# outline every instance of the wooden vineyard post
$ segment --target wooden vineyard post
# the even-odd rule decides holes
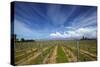
[[[27,46],[26,49],[29,50],[30,50],[30,42],[27,42]],[[29,62],[28,58],[29,60],[28,56],[28,52],[26,50],[26,57],[27,55],[26,59],[28,60],[28,64]]]
[[[25,53],[25,55],[27,57],[25,57],[28,62],[27,50],[29,48],[27,47],[28,43],[27,44],[23,42],[24,47],[23,45]]]
[[[79,60],[79,51],[80,53],[79,48],[79,41],[77,39],[77,45],[76,43],[77,47],[77,63]]]
[[[40,57],[41,55],[40,59],[40,63],[42,63],[43,54],[41,53],[43,52],[42,48],[42,44],[39,44],[40,47],[39,52],[41,52]]]

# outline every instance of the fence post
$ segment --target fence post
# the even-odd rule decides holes
[[[76,43],[77,47],[77,63],[79,60],[79,41],[77,39],[77,45]]]

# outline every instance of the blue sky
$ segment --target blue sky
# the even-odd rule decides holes
[[[63,5],[47,4],[32,3],[20,2],[15,2],[14,11],[15,9],[14,17],[15,15],[14,20],[14,33],[17,34],[17,38],[34,39],[47,39],[64,38],[68,39],[73,38],[81,38],[83,36],[90,38],[96,38],[97,30],[97,7],[93,6],[87,6],[71,5]]]

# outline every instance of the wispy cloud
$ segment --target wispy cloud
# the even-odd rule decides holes
[[[89,16],[85,16],[90,12],[88,11],[89,12],[82,14],[84,15],[80,15],[76,17],[70,22],[72,24],[68,26],[67,26],[63,29],[66,29],[62,32],[64,33],[62,33],[58,31],[54,33],[52,33],[51,32],[50,37],[55,38],[82,38],[84,36],[90,38],[96,38],[97,34],[97,26],[96,28],[97,24],[97,16],[96,12],[93,13]]]
[[[81,16],[77,17],[71,22],[73,24],[70,26],[77,28],[84,27],[93,26],[91,25],[96,25],[97,23],[97,16],[96,12],[95,12],[90,15],[92,16],[88,16],[88,17],[84,15],[79,15]],[[87,14],[87,13],[86,12],[86,14]]]
[[[96,10],[97,11],[96,7],[90,6],[86,6],[70,5],[63,5],[51,4],[47,4],[31,3],[25,4],[27,3],[22,3],[18,2],[17,4],[16,2],[15,9],[15,19],[14,23],[15,23],[14,30],[15,34],[16,34],[20,37],[19,38],[23,37],[26,38],[43,39],[58,38],[82,38],[80,37],[84,36],[91,38],[95,38],[96,37],[97,29],[96,30],[97,24],[97,14]]]
[[[48,32],[47,33],[42,31],[43,30],[39,31],[35,30],[31,28],[26,24],[18,20],[15,20],[14,23],[14,34],[17,34],[17,38],[22,39],[20,38],[31,39],[43,39],[44,38],[45,39],[49,37]]]
[[[84,36],[90,38],[96,38],[97,34],[96,35],[97,31],[96,32],[97,29],[92,27],[88,27],[86,28],[72,29],[72,27],[69,31],[65,31],[61,34],[60,32],[51,33],[50,36],[52,38],[65,38],[72,39],[70,38],[80,39]]]
[[[33,33],[33,29],[32,31],[31,29],[27,27],[27,25],[17,20],[15,20],[14,23],[14,33],[18,35],[18,38],[23,38],[32,36],[34,32]]]
[[[48,6],[47,15],[49,19],[53,24],[54,25],[64,25],[65,21],[67,21],[72,14],[73,14],[76,9],[76,7],[74,6],[70,7],[72,8],[66,8],[66,11],[65,13],[64,11],[65,9],[62,9],[63,6],[59,5],[50,5]],[[67,10],[68,9],[68,12]]]

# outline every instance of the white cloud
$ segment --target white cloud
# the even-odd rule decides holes
[[[76,29],[70,26],[68,27],[69,26],[65,27],[67,30],[74,30]]]
[[[68,39],[72,38],[79,39],[83,37],[84,36],[90,38],[96,38],[97,30],[96,28],[92,27],[89,27],[85,28],[81,28],[73,30],[65,31],[64,31],[62,35],[60,32],[51,33],[50,36],[50,37],[55,38],[70,38]]]
[[[54,38],[57,38],[65,36],[58,32],[54,32],[56,33],[51,33],[50,36]]]

